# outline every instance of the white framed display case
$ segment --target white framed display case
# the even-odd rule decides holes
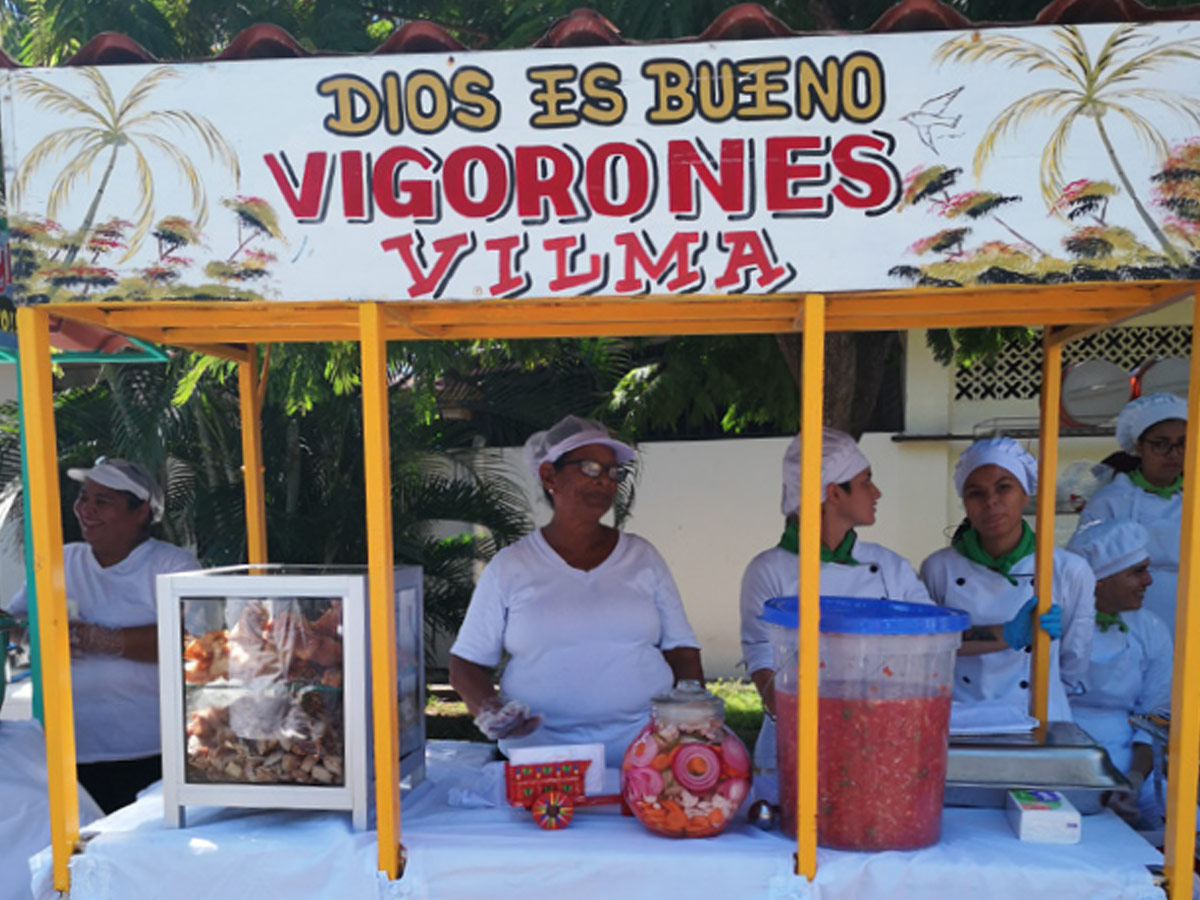
[[[349,810],[356,830],[368,827],[370,793],[369,643],[367,639],[367,577],[363,567],[243,566],[158,576],[158,604],[164,819],[169,828],[183,825],[187,806],[221,806]],[[424,776],[423,593],[420,567],[399,567],[395,573],[398,711],[402,779],[413,785]]]

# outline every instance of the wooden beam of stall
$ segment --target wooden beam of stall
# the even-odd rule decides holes
[[[1178,581],[1177,588],[1171,710],[1168,756],[1171,762],[1167,788],[1167,821],[1165,835],[1165,871],[1171,900],[1191,900],[1196,839],[1195,816],[1200,748],[1200,604],[1200,503],[1198,460],[1200,456],[1200,388],[1200,347],[1196,341],[1200,331],[1200,298],[1194,297],[1189,378],[1187,436],[1185,454]]]
[[[1037,620],[1048,611],[1052,602],[1054,535],[1061,386],[1062,345],[1053,341],[1053,330],[1045,329],[1043,336],[1042,384],[1040,394],[1040,435],[1038,451],[1038,484],[1036,492],[1036,524],[1035,593],[1038,601],[1035,612],[1033,655],[1031,666],[1031,696],[1030,713],[1039,721],[1039,738],[1044,739],[1048,714],[1051,638]]]
[[[178,343],[174,346],[197,353],[239,363],[250,360],[252,356],[251,352],[243,345],[225,343],[183,344]]]
[[[49,315],[45,308],[21,306],[16,311],[22,406],[26,433],[30,526],[39,633],[52,857],[53,886],[60,893],[70,889],[69,861],[79,839],[78,796],[68,625],[63,559],[62,529],[50,347]]]
[[[1073,324],[1056,330],[1055,341],[1062,345],[1098,332],[1106,328],[1122,324],[1130,319],[1150,314],[1174,305],[1182,300],[1189,299],[1195,287],[1188,285],[1167,284],[1155,286],[1147,290],[1145,301],[1142,305],[1127,308],[1110,310],[1114,314],[1102,324]]]
[[[819,638],[821,465],[824,383],[825,298],[819,294],[805,297],[803,309],[800,504],[799,515],[797,664],[798,668],[795,726],[797,751],[795,780],[797,848],[794,871],[812,881],[816,874],[818,780],[818,720]]]
[[[254,346],[250,345],[250,360],[237,363],[241,420],[242,467],[244,487],[245,517],[247,540],[247,563],[262,564],[268,563],[264,482],[264,470],[261,434],[261,408],[259,388],[259,371]]]
[[[388,408],[387,342],[384,329],[384,315],[379,303],[367,303],[360,306],[361,333],[364,475],[367,517],[368,571],[372,704],[378,868],[391,880],[402,876],[404,867],[404,851],[401,841],[401,813],[397,698],[393,536]]]

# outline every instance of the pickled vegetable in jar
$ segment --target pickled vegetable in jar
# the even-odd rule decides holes
[[[652,699],[651,719],[627,749],[621,767],[622,792],[626,802],[640,822],[653,832],[670,837],[709,837],[722,832],[749,791],[751,779],[750,757],[740,739],[724,723],[724,702],[706,691],[699,682],[684,680],[670,692]]]

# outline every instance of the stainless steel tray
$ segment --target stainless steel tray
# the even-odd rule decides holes
[[[949,805],[984,806],[1003,806],[1005,791],[1015,788],[1059,790],[1084,813],[1099,811],[1102,791],[1129,789],[1129,783],[1111,762],[1106,751],[1073,722],[1049,722],[1044,743],[1039,743],[1034,733],[1011,735],[951,735],[948,757],[946,801]]]

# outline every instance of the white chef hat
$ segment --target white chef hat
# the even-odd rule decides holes
[[[1033,456],[1012,438],[1005,436],[978,440],[961,453],[955,468],[954,479],[957,492],[961,498],[965,482],[972,472],[985,465],[997,465],[1009,472],[1016,478],[1028,495],[1035,495],[1037,485],[1037,463]]]
[[[822,434],[821,497],[823,502],[829,485],[845,482],[870,467],[870,463],[860,449],[857,443],[848,433],[824,426]],[[799,508],[800,450],[800,437],[798,434],[789,444],[783,459],[781,511],[785,517],[797,513]]]
[[[128,492],[141,501],[149,503],[151,511],[151,521],[157,523],[162,519],[164,508],[164,497],[163,490],[147,469],[137,463],[124,459],[101,456],[91,468],[71,468],[67,470],[68,477],[77,482],[91,481],[114,490]]]
[[[533,434],[526,442],[523,448],[523,459],[536,480],[540,480],[539,469],[542,462],[554,462],[570,451],[591,444],[600,444],[613,449],[618,465],[634,461],[637,453],[628,445],[612,437],[606,426],[599,422],[569,414],[550,428]]]
[[[1085,558],[1090,565],[1097,580],[1107,577],[1148,559],[1149,534],[1143,525],[1131,520],[1116,519],[1092,522],[1081,527],[1068,542],[1067,549]]]
[[[1135,454],[1137,442],[1145,431],[1159,422],[1171,419],[1187,420],[1187,401],[1172,393],[1155,393],[1132,400],[1124,406],[1118,416],[1116,426],[1116,438],[1119,445],[1126,453]]]

